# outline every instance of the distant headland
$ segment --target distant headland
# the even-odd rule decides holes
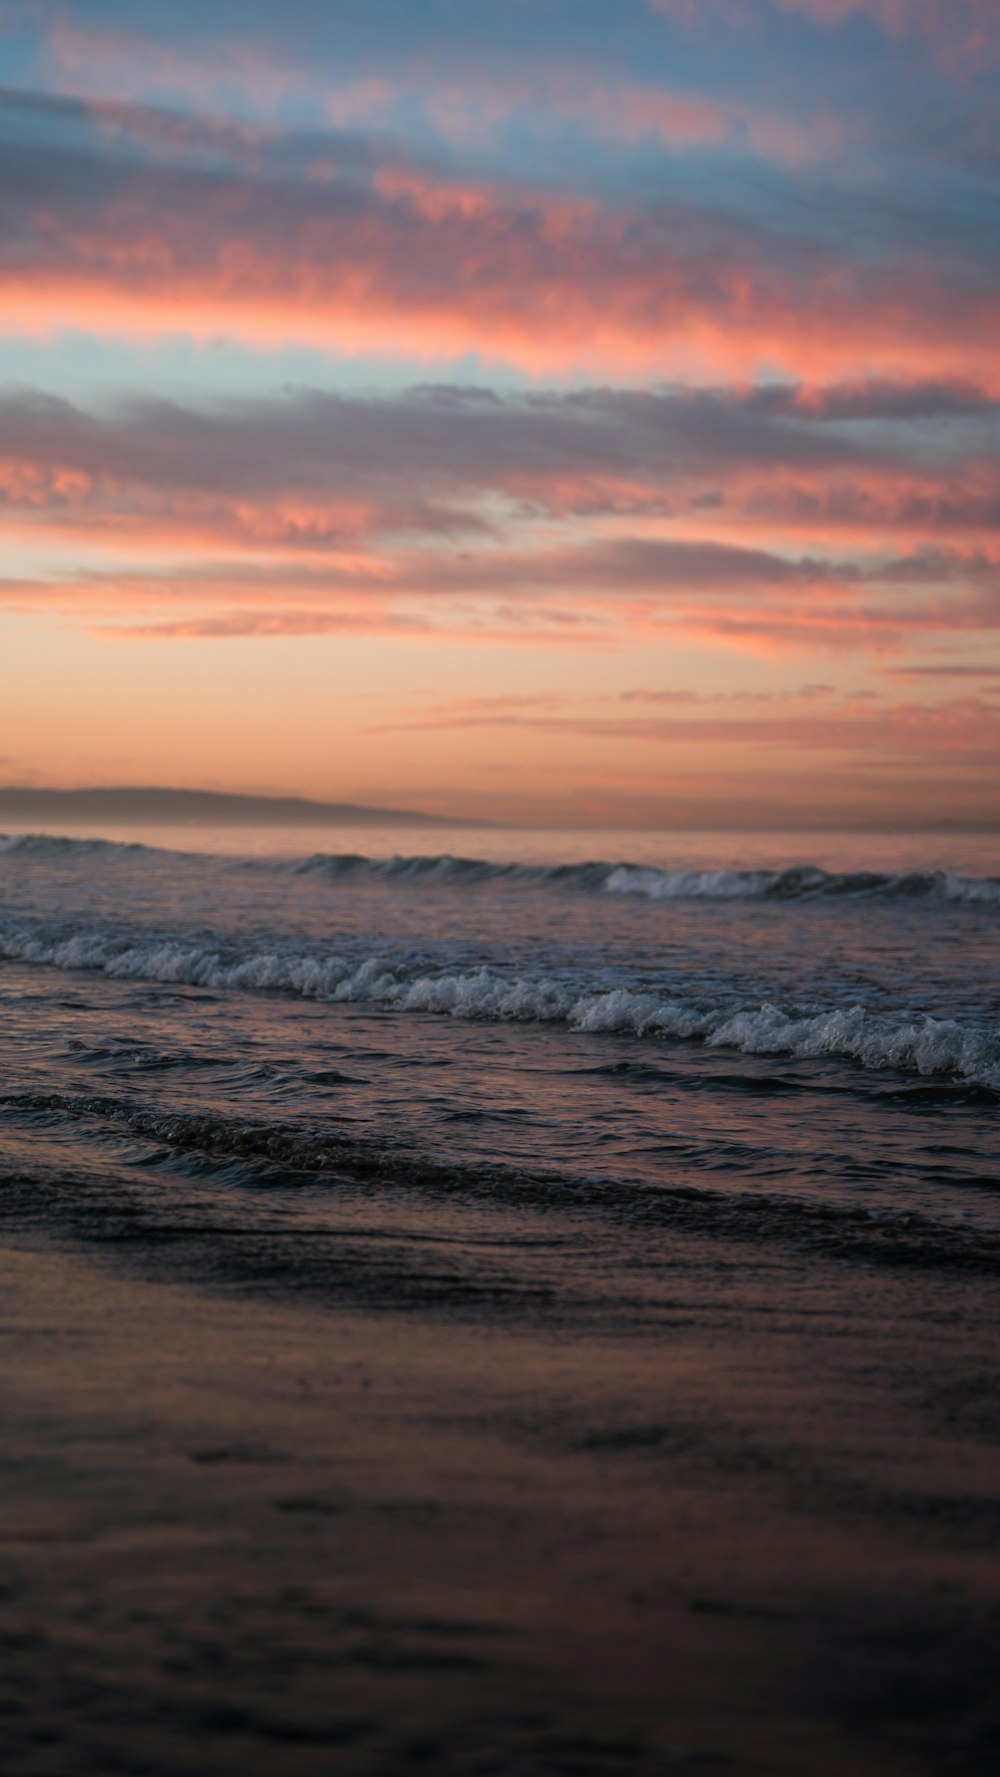
[[[311,826],[382,824],[458,827],[481,824],[424,812],[341,803],[329,803],[305,798],[148,787],[73,789],[44,789],[28,787],[0,787],[0,821],[41,821],[48,824],[56,820],[118,823]]]

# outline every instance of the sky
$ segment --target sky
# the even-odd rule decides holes
[[[1000,12],[998,0],[282,0],[0,1],[0,783],[45,786],[149,784],[311,796],[542,825],[874,827],[1000,824]]]

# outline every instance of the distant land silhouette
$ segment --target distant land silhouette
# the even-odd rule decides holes
[[[0,786],[0,820],[50,822],[57,820],[128,823],[323,826],[333,825],[389,824],[456,827],[485,824],[420,812],[296,798],[164,788],[129,787],[61,790]]]

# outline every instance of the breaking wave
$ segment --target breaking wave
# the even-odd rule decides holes
[[[859,897],[930,899],[1000,906],[1000,878],[972,878],[944,870],[828,872],[817,866],[797,865],[774,870],[668,870],[650,866],[596,861],[549,866],[497,862],[451,855],[401,856],[379,859],[359,854],[321,854],[277,866],[299,875],[320,875],[332,881],[365,880],[454,884],[458,887],[494,883],[557,888],[658,901],[697,899],[715,901],[763,899],[784,900]]]
[[[1000,1091],[1000,1028],[970,1027],[950,1018],[873,1013],[861,1005],[815,1009],[667,996],[623,986],[613,988],[552,973],[517,974],[495,967],[445,969],[429,966],[426,956],[338,955],[278,948],[264,949],[199,937],[47,926],[25,922],[0,928],[0,958],[70,970],[92,970],[115,979],[191,985],[218,991],[271,991],[334,1003],[375,1003],[402,1013],[434,1013],[466,1020],[557,1024],[582,1033],[627,1035],[690,1042],[757,1055],[840,1059],[870,1070],[892,1069],[924,1076],[948,1076]]]

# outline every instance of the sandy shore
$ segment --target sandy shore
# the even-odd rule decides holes
[[[713,1770],[793,1777],[987,1773],[997,1756],[1000,1593],[995,1283],[977,1269],[909,1267],[801,1250],[794,1242],[683,1229],[625,1246],[599,1227],[549,1242],[522,1225],[505,1258],[491,1230],[492,1298],[470,1304],[451,1291],[394,1305],[391,1277],[362,1304],[312,1289],[305,1295],[207,1263],[193,1231],[171,1248],[170,1274],[158,1276],[151,1236],[86,1242],[31,1228],[22,1196],[3,1248],[0,1766],[7,1777],[82,1777],[329,1773],[635,1773]],[[561,1279],[557,1293],[503,1294],[512,1255]],[[361,1236],[311,1264],[363,1268]],[[641,1312],[622,1310],[629,1283]]]

